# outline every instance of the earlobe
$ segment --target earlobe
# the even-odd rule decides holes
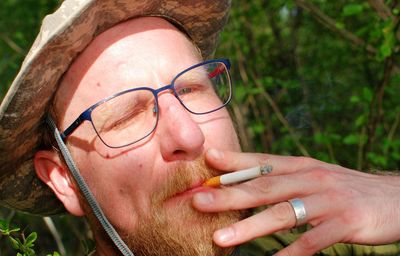
[[[65,208],[72,214],[78,216],[83,216],[84,212],[80,204],[78,195],[75,187],[73,183],[70,179],[67,168],[63,163],[56,152],[48,150],[41,150],[36,153],[34,159],[34,164],[36,172],[39,178],[51,188],[59,200],[63,203]]]

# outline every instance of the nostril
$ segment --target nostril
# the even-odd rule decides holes
[[[186,152],[183,150],[176,150],[172,153],[175,155],[178,155],[183,154]]]

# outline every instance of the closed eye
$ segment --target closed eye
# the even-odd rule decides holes
[[[115,130],[122,129],[126,127],[136,120],[139,115],[145,112],[145,107],[140,107],[138,106],[133,109],[124,111],[124,113],[122,113],[109,122],[102,128],[102,132],[106,132],[111,130]]]

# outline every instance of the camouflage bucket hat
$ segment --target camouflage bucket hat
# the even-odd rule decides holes
[[[24,61],[20,71],[11,86],[0,107],[0,205],[15,209],[33,214],[48,215],[60,213],[65,211],[62,205],[48,187],[36,177],[33,165],[33,158],[42,141],[44,127],[43,122],[53,95],[56,91],[61,77],[78,54],[93,40],[95,36],[118,23],[138,16],[158,16],[167,19],[185,32],[201,51],[204,58],[209,58],[214,53],[219,33],[226,22],[230,4],[230,0],[217,1],[213,0],[108,0],[66,0],[55,13],[47,16],[44,20],[39,34]]]

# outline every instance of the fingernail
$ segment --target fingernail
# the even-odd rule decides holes
[[[218,160],[222,159],[222,153],[219,151],[215,149],[212,149],[208,150],[208,156],[215,159],[216,160]]]
[[[235,235],[235,232],[233,228],[229,227],[227,228],[221,229],[217,231],[216,231],[214,235],[216,240],[221,243],[226,243],[233,239]]]
[[[194,202],[198,204],[206,205],[211,204],[214,200],[213,195],[211,193],[201,192],[196,194],[193,197]]]

